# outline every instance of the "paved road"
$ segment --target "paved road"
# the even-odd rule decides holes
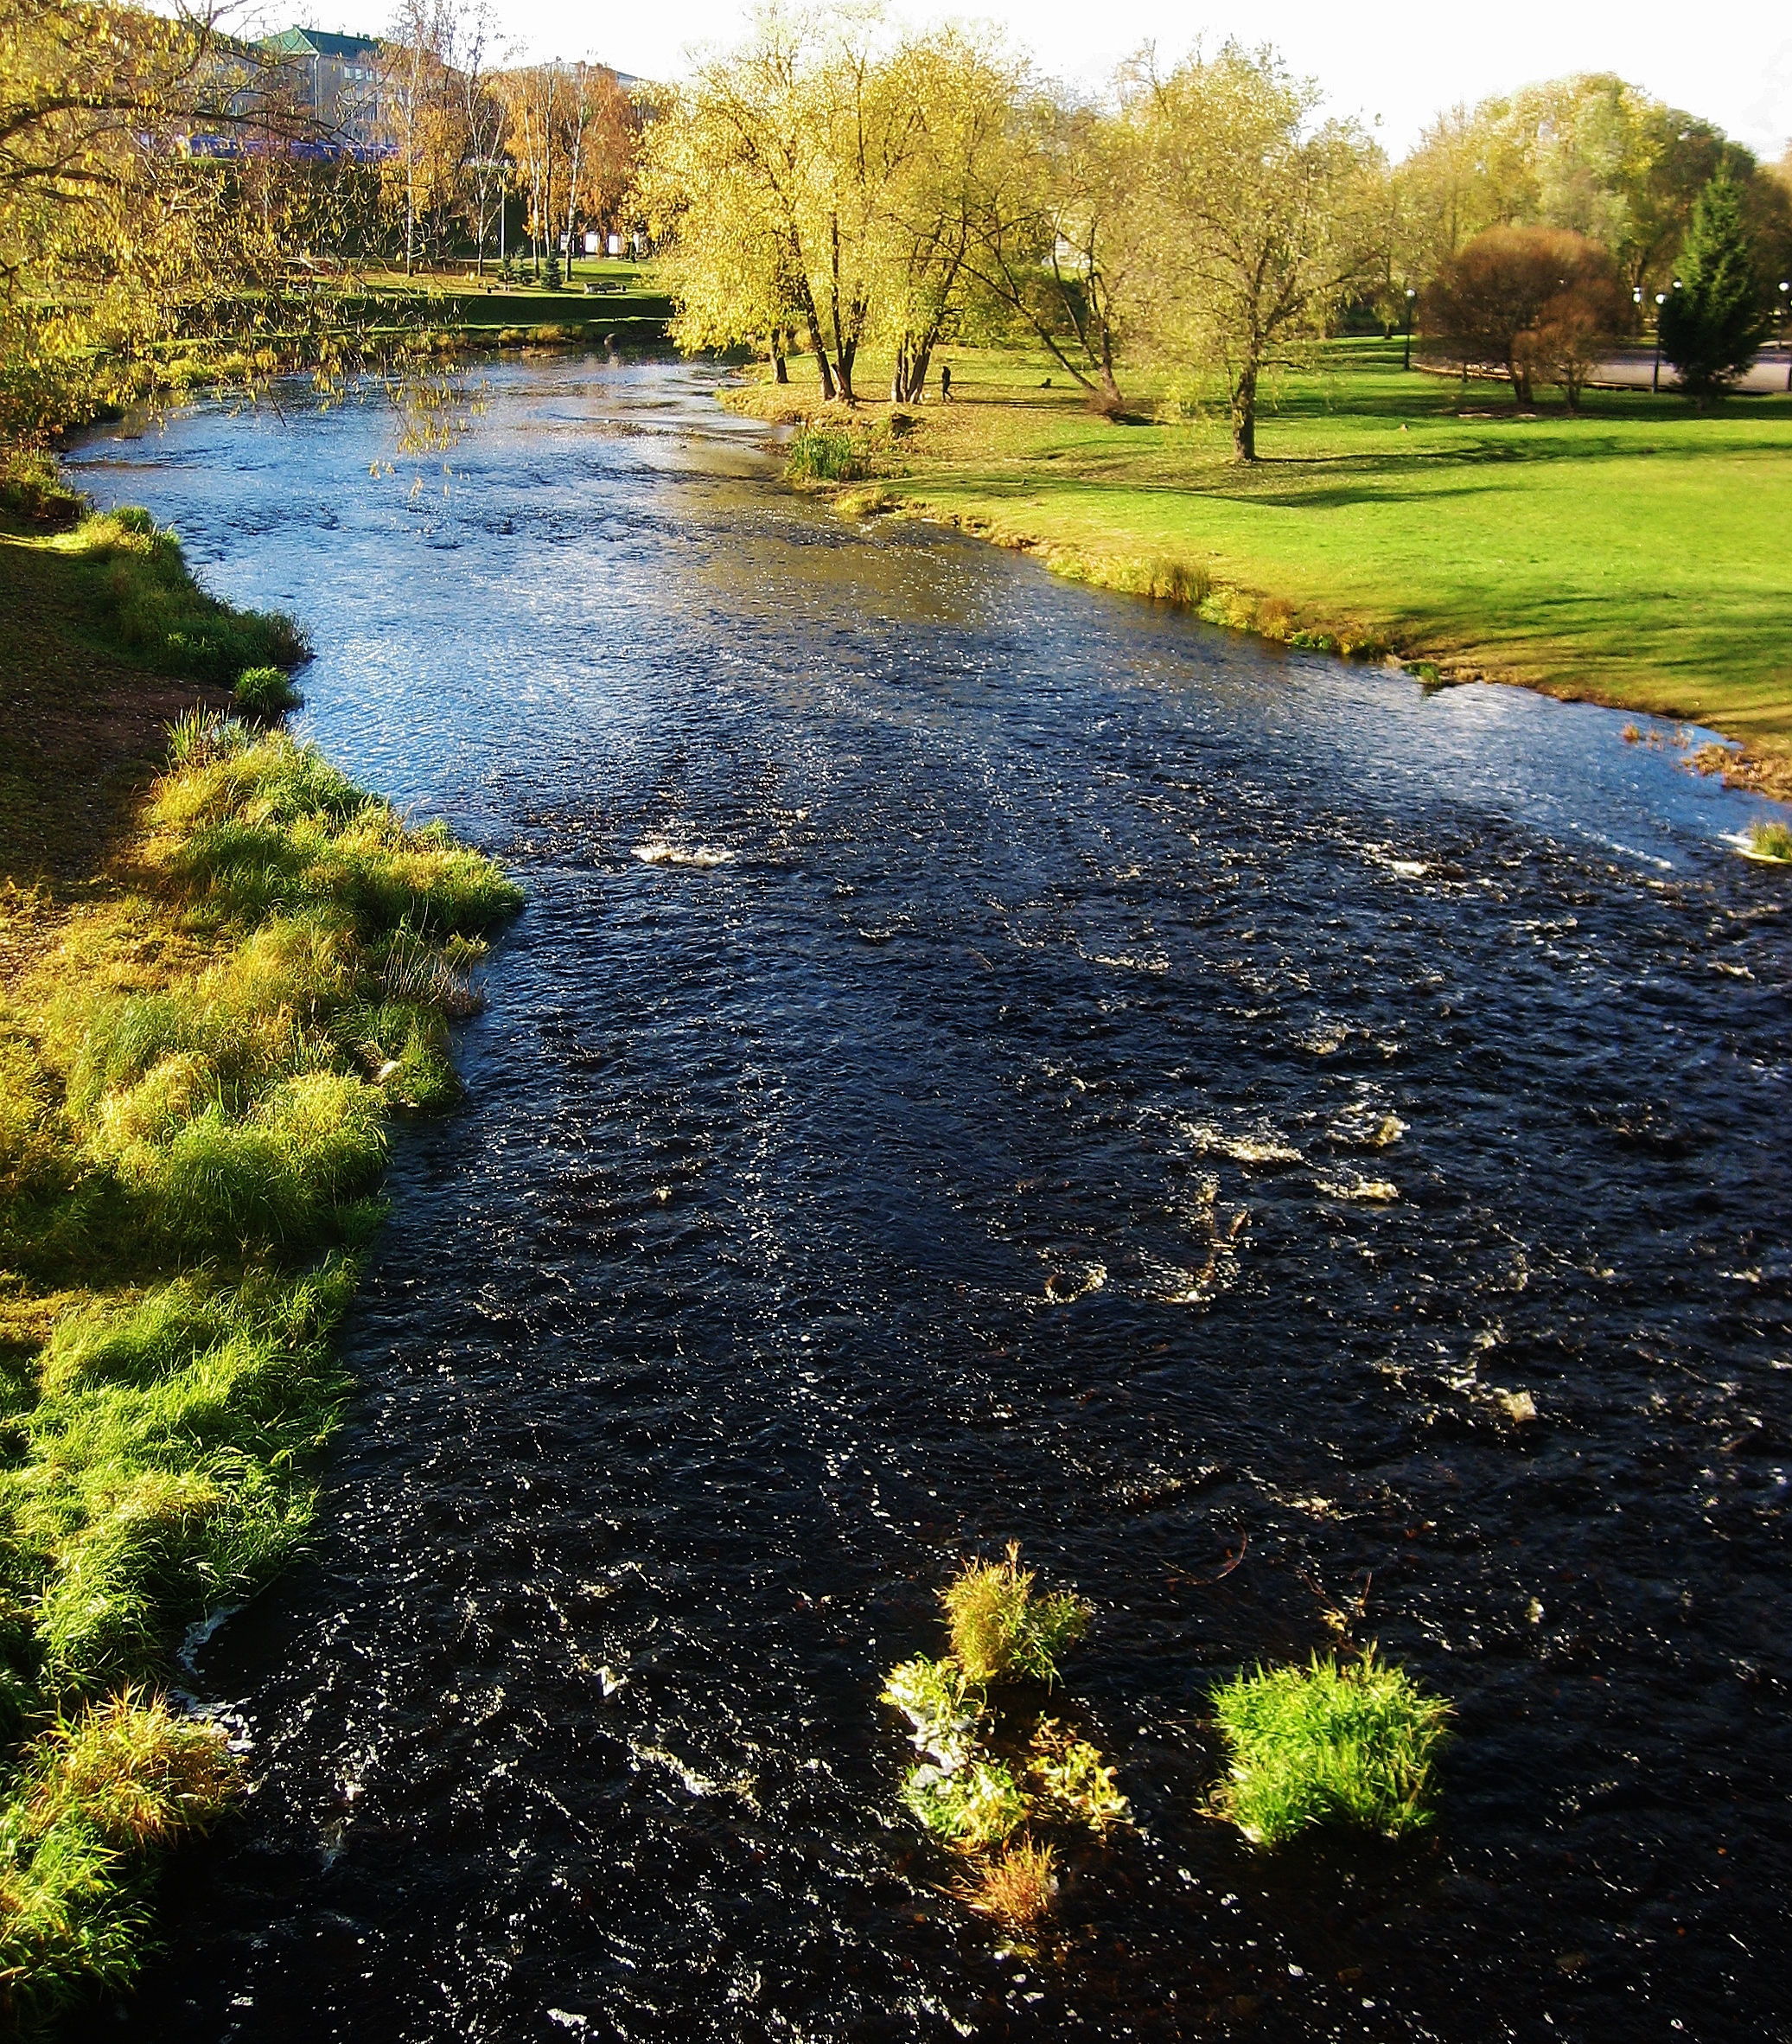
[[[1623,350],[1601,366],[1593,381],[1602,386],[1624,388],[1650,387],[1655,359],[1653,348],[1634,348]],[[1746,377],[1733,387],[1743,393],[1761,393],[1787,391],[1789,369],[1792,363],[1785,347],[1776,345],[1763,352]],[[1661,369],[1661,387],[1665,391],[1677,386],[1672,367],[1663,361]]]

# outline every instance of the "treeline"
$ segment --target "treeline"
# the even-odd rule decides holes
[[[498,238],[499,212],[517,196],[535,269],[557,283],[559,247],[574,251],[587,227],[603,233],[635,224],[628,206],[641,131],[659,105],[653,88],[626,89],[613,68],[585,60],[503,67],[491,0],[403,0],[381,45],[378,83],[383,184],[407,270],[418,258],[437,260],[469,252],[482,274],[487,251]]]
[[[1394,326],[1413,320],[1457,361],[1507,369],[1523,398],[1540,373],[1575,395],[1597,353],[1642,325],[1694,239],[1725,278],[1728,357],[1701,372],[1715,388],[1759,345],[1792,256],[1792,203],[1784,168],[1770,173],[1714,128],[1606,75],[1573,78],[1444,116],[1398,166],[1356,123],[1319,119],[1320,87],[1293,74],[1274,53],[1229,44],[1163,68],[1148,55],[1127,66],[1099,99],[1065,91],[990,34],[963,29],[888,36],[860,15],[768,16],[747,47],[708,64],[669,100],[645,139],[638,202],[654,228],[686,346],[762,345],[780,374],[793,346],[814,354],[825,395],[853,400],[859,359],[872,346],[893,361],[892,399],[912,399],[941,338],[1024,338],[1045,348],[1106,412],[1124,410],[1123,368],[1145,363],[1223,382],[1238,455],[1253,456],[1259,387],[1266,371],[1356,310]],[[1489,302],[1517,278],[1520,318],[1487,317]]]

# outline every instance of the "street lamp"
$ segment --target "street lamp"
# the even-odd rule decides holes
[[[1666,299],[1667,293],[1659,292],[1654,297],[1657,310],[1654,367],[1652,376],[1652,393],[1659,393],[1659,374],[1661,358],[1661,342],[1660,323],[1661,309]]]
[[[1792,280],[1782,280],[1778,286],[1780,295],[1782,341],[1788,352],[1787,391],[1792,393],[1792,348],[1788,348],[1786,325],[1789,300],[1789,293],[1792,293]]]
[[[1410,373],[1411,362],[1411,344],[1413,316],[1416,291],[1409,287],[1405,291],[1405,342],[1403,362],[1403,369]],[[1782,293],[1786,287],[1782,284]]]

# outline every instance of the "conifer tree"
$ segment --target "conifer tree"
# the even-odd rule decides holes
[[[1718,176],[1706,185],[1698,201],[1679,262],[1680,276],[1661,308],[1660,330],[1662,355],[1677,368],[1683,392],[1704,403],[1747,372],[1770,325],[1756,288],[1751,246],[1742,219],[1740,188],[1728,177]]]

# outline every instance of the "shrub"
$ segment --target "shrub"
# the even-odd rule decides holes
[[[1057,1657],[1082,1638],[1093,1615],[1092,1607],[1071,1593],[1055,1593],[1036,1599],[1032,1595],[1036,1572],[1019,1567],[1017,1544],[1011,1544],[1003,1562],[969,1562],[941,1594],[946,1608],[954,1657],[970,1682],[982,1683],[1021,1677],[1043,1682],[1049,1689],[1058,1679]]]
[[[1430,1763],[1446,1734],[1449,1705],[1423,1693],[1401,1669],[1376,1662],[1372,1647],[1355,1663],[1315,1658],[1308,1669],[1287,1668],[1240,1677],[1214,1693],[1215,1711],[1229,1754],[1230,1773],[1211,1798],[1214,1813],[1234,1823],[1254,1844],[1275,1844],[1311,1824],[1340,1821],[1399,1836],[1429,1821]]]
[[[1749,848],[1754,858],[1774,862],[1792,862],[1792,828],[1782,821],[1757,822],[1750,828]]]
[[[1562,380],[1572,408],[1589,365],[1610,343],[1627,314],[1623,292],[1610,258],[1599,246],[1571,231],[1532,227],[1495,227],[1481,233],[1444,265],[1422,302],[1423,327],[1461,367],[1464,379],[1471,367],[1499,367],[1508,372],[1520,407],[1531,406],[1533,374],[1540,368]]]
[[[233,692],[235,701],[251,716],[267,722],[302,705],[303,698],[284,671],[276,666],[265,665],[245,669],[238,677]]]

